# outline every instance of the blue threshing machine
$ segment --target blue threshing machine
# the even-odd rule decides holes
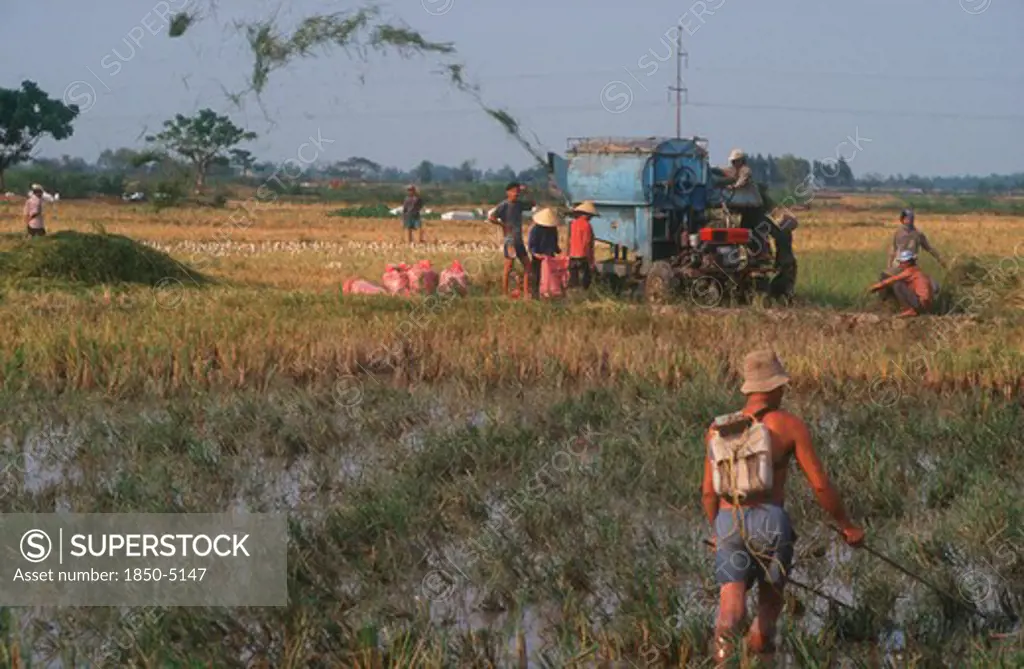
[[[720,299],[725,292],[744,296],[754,292],[768,292],[775,273],[766,234],[762,236],[765,254],[750,250],[751,230],[735,227],[729,207],[758,207],[762,200],[716,186],[716,170],[710,166],[706,139],[700,138],[581,138],[569,140],[567,156],[549,155],[549,169],[555,186],[574,203],[592,199],[601,214],[591,220],[596,240],[613,245],[615,258],[598,264],[598,273],[644,280],[644,293],[653,300],[686,285],[691,293],[712,293],[701,298],[705,301]],[[778,229],[762,208],[757,214],[765,230]]]

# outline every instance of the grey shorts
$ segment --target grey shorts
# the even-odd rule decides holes
[[[749,589],[756,580],[779,586],[784,583],[792,566],[796,536],[787,512],[781,506],[765,504],[752,507],[738,507],[720,510],[715,521],[717,548],[715,560],[716,579],[719,584],[743,582]]]

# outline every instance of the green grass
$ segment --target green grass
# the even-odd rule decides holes
[[[982,195],[960,195],[956,196],[944,195],[927,196],[921,195],[911,195],[903,197],[894,197],[890,200],[873,202],[870,208],[879,209],[888,209],[908,207],[921,214],[960,215],[983,214],[992,214],[1012,216],[1024,216],[1024,200],[1000,198]]]
[[[749,347],[777,346],[795,378],[788,405],[805,418],[852,517],[868,526],[870,544],[955,594],[966,570],[990,564],[993,612],[1020,615],[1024,596],[1021,408],[1013,394],[1023,365],[1010,300],[1019,290],[1019,276],[993,276],[985,259],[960,262],[950,276],[950,294],[982,287],[1003,322],[945,327],[943,318],[848,329],[832,309],[714,312],[685,306],[663,312],[603,294],[564,303],[510,303],[494,297],[494,275],[473,284],[473,293],[428,315],[421,300],[372,299],[221,285],[209,291],[184,290],[172,305],[149,297],[149,287],[172,272],[166,257],[119,236],[64,233],[32,240],[11,236],[0,264],[9,282],[0,311],[6,321],[0,364],[0,448],[8,461],[51,426],[64,426],[79,438],[42,457],[83,475],[29,488],[16,467],[0,468],[7,512],[51,512],[60,499],[79,512],[219,512],[241,497],[252,510],[290,509],[294,523],[289,548],[289,606],[281,609],[165,609],[143,628],[109,608],[46,611],[51,627],[24,627],[27,611],[0,609],[0,664],[57,646],[67,666],[82,666],[117,630],[133,629],[134,646],[107,650],[109,666],[238,666],[246,648],[274,667],[483,666],[487,657],[501,667],[510,638],[542,606],[556,613],[527,637],[528,653],[558,668],[589,652],[627,657],[642,666],[679,666],[683,657],[704,657],[717,594],[699,501],[703,431],[713,416],[737,407],[735,362]],[[821,557],[836,541],[804,480],[794,470],[787,504],[801,538],[797,560],[801,581],[849,587],[853,612],[829,611],[806,593],[793,593],[823,618],[817,627],[791,614],[784,617],[784,648],[807,666],[825,666],[842,654],[877,667],[878,636],[899,628],[908,638],[906,657],[928,667],[955,656],[979,666],[1015,666],[1020,650],[988,638],[1013,626],[1004,620],[985,626],[863,551],[837,564]],[[871,301],[862,291],[878,278],[875,253],[801,254],[798,296],[816,306],[857,310]],[[272,482],[297,464],[308,469],[303,507],[290,506]],[[879,403],[869,384],[891,363],[904,369],[895,401]],[[496,613],[492,624],[468,623],[453,606],[464,599]],[[99,294],[109,281],[128,284],[126,305],[104,303]],[[443,598],[424,581],[442,569],[455,589]],[[931,353],[924,371],[908,366],[922,342]],[[386,343],[394,355],[376,366],[371,357]],[[944,383],[942,394],[924,389],[933,374]],[[371,379],[364,366],[385,372]],[[434,561],[441,550],[454,562]]]
[[[390,211],[391,207],[385,204],[380,204],[376,205],[365,205],[353,207],[343,208],[331,211],[326,215],[334,217],[371,218],[383,218],[394,219],[395,217]],[[421,218],[428,220],[436,220],[440,219],[441,213],[421,213]]]
[[[62,281],[82,285],[133,283],[156,286],[169,281],[183,284],[200,285],[208,281],[203,275],[186,267],[166,254],[121,235],[60,231],[55,234],[34,238],[25,238],[23,234],[10,237],[16,240],[6,251],[0,253],[0,276],[10,281],[38,279]]]
[[[70,395],[60,401],[4,395],[8,448],[40,429],[45,420],[74,428],[85,447],[52,455],[83,470],[82,478],[30,491],[10,469],[2,482],[13,494],[9,512],[52,511],[53,494],[64,495],[78,512],[222,512],[239,496],[255,509],[283,508],[281,495],[261,485],[294,463],[303,462],[315,473],[303,485],[310,496],[306,506],[294,509],[289,566],[290,607],[282,609],[168,609],[140,643],[115,658],[122,666],[146,653],[159,667],[200,661],[231,668],[246,644],[274,666],[358,666],[371,648],[393,663],[420,648],[420,666],[451,666],[500,651],[527,613],[542,604],[555,611],[545,643],[530,635],[529,653],[545,653],[557,667],[588,649],[616,650],[637,661],[652,653],[677,665],[680,651],[703,654],[715,601],[712,558],[699,542],[708,532],[699,505],[703,430],[713,416],[738,406],[736,390],[713,378],[698,378],[672,391],[642,380],[620,380],[615,387],[570,394],[541,386],[482,394],[469,387],[441,384],[410,391],[368,383],[355,411],[340,408],[335,394],[279,384],[262,392],[197,395],[164,403],[165,414],[145,414],[145,398],[114,404],[94,395]],[[825,392],[793,395],[786,403],[808,421],[821,456],[854,519],[867,525],[871,545],[954,592],[961,569],[950,554],[993,564],[994,587],[1017,611],[1024,596],[1024,555],[1019,555],[1024,504],[1016,492],[1024,457],[1017,445],[1021,408],[973,393],[941,397],[921,392],[888,409]],[[831,653],[865,657],[870,648],[852,639],[892,627],[894,597],[900,596],[908,651],[929,666],[945,658],[973,653],[980,663],[995,662],[1001,651],[986,636],[1007,626],[972,627],[962,613],[863,551],[841,564],[828,563],[813,548],[836,543],[805,481],[794,471],[787,504],[801,537],[797,560],[803,582],[846,583],[861,614],[826,616],[827,628],[819,633],[787,615],[786,649],[820,660]],[[125,623],[102,609],[55,612],[56,628],[34,631],[21,641],[22,652],[62,638],[84,655],[90,648],[82,629],[112,630]],[[464,598],[499,611],[488,636],[470,638],[466,623],[444,624],[441,610]],[[446,569],[456,589],[428,609],[424,578],[433,570]],[[821,603],[794,590],[808,609],[823,611]],[[345,475],[341,461],[362,463],[361,473]],[[433,563],[431,556],[442,549],[454,562]],[[309,643],[296,649],[288,640],[303,635]],[[259,624],[279,634],[254,636]],[[188,490],[177,500],[165,492]]]

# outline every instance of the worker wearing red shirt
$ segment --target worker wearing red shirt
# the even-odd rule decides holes
[[[599,214],[593,201],[585,201],[572,210],[576,217],[570,224],[569,265],[569,287],[576,287],[580,285],[580,279],[582,274],[582,287],[586,290],[591,285],[592,271],[596,266],[594,247],[594,237],[590,219]]]
[[[917,256],[913,251],[905,250],[898,254],[898,273],[871,286],[870,292],[877,292],[891,286],[898,301],[905,308],[900,317],[913,317],[930,310],[932,306],[934,295],[934,287],[931,278],[920,269],[916,263]]]

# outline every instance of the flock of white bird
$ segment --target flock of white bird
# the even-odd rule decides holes
[[[60,193],[51,193],[44,191],[42,196],[43,202],[56,202],[60,200]],[[5,199],[13,199],[17,197],[14,192],[7,192],[5,195]],[[27,197],[31,196],[31,190],[24,196]]]
[[[143,241],[147,246],[169,254],[202,255],[215,257],[244,256],[248,257],[272,254],[287,254],[292,255],[311,252],[339,256],[361,256],[366,255],[379,256],[387,252],[408,251],[407,243],[379,241],[364,242],[360,241],[333,242],[319,241],[274,241],[258,242],[222,241],[197,241],[189,240],[171,244]],[[457,241],[448,242],[440,241],[415,245],[417,251],[430,253],[493,254],[501,250],[500,244],[492,243]]]
[[[446,212],[440,216],[441,220],[483,220],[490,217],[495,212],[494,208],[486,212],[481,207],[473,210],[457,210]],[[390,214],[394,216],[401,216],[403,212],[402,207],[397,207],[390,210]],[[434,209],[427,208],[422,211],[428,215],[433,213]],[[532,215],[537,212],[538,207],[534,206],[529,213]]]

